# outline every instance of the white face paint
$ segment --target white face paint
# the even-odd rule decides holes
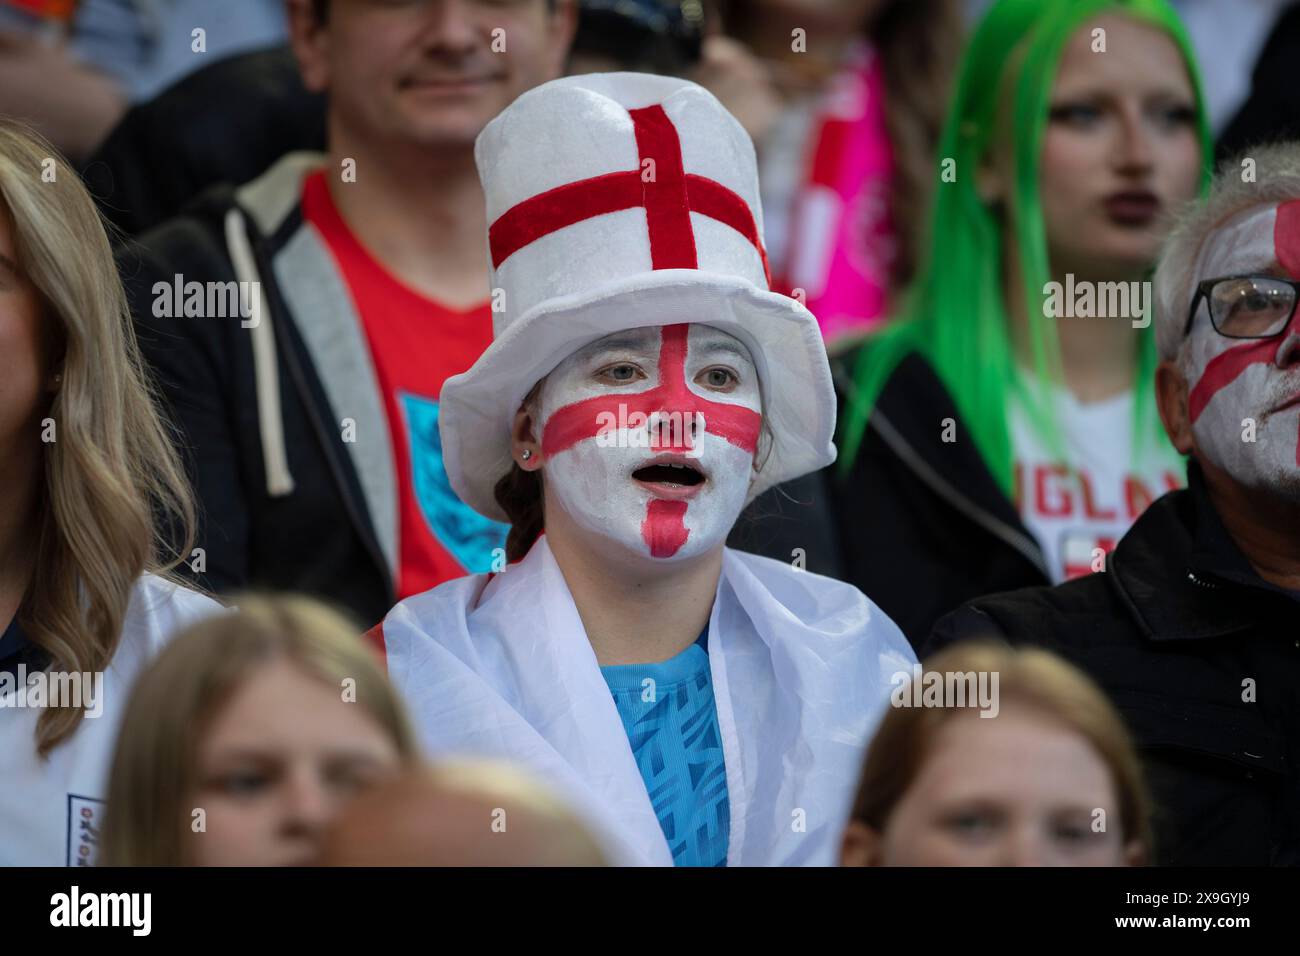
[[[1207,302],[1201,300],[1184,350],[1184,368],[1189,389],[1189,412],[1198,453],[1242,485],[1300,498],[1300,330],[1295,315],[1284,333],[1273,339],[1253,341],[1224,337],[1213,328]],[[1272,275],[1284,278],[1296,278],[1288,269],[1300,269],[1300,201],[1252,208],[1229,219],[1207,238],[1195,271],[1196,280],[1243,275]],[[1252,420],[1255,441],[1249,441]]]
[[[723,542],[743,508],[753,475],[753,464],[761,423],[761,400],[757,372],[746,347],[730,335],[701,324],[641,328],[607,336],[569,356],[547,378],[539,400],[544,478],[564,511],[582,527],[612,539],[639,554],[665,560],[681,560],[705,553]]]

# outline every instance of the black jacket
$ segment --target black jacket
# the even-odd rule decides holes
[[[1163,864],[1300,864],[1300,788],[1296,777],[1300,740],[1300,596],[1267,583],[1256,574],[1227,533],[1208,496],[1199,469],[1191,467],[1187,489],[1166,494],[1147,509],[1108,557],[1106,570],[1050,588],[1034,588],[980,599],[940,621],[924,649],[927,654],[957,640],[990,635],[1054,650],[1086,671],[1103,687],[1126,720],[1143,757],[1156,803],[1156,859]]]
[[[303,86],[297,64],[286,46],[228,57],[188,75],[151,100],[131,107],[86,165],[82,174],[106,218],[127,235],[136,236],[176,215],[183,206],[213,184],[250,182],[287,152],[325,149],[325,104],[323,95],[309,93]]]
[[[833,467],[828,480],[844,579],[861,589],[895,621],[916,648],[939,617],[974,598],[994,592],[1051,582],[1040,547],[1021,521],[1012,501],[1001,491],[961,420],[953,400],[926,360],[915,354],[904,359],[889,378],[870,416],[859,452],[848,474],[840,476]],[[841,395],[849,401],[855,392],[849,364],[832,363]],[[945,419],[953,419],[956,441],[945,442]]]
[[[245,187],[212,189],[183,215],[157,228],[119,252],[119,262],[134,315],[138,340],[174,424],[201,507],[199,537],[206,569],[194,577],[217,593],[248,587],[304,591],[343,606],[365,624],[380,620],[395,601],[397,491],[382,400],[351,298],[316,231],[304,228],[299,201],[303,176],[323,160],[310,154],[291,154]],[[177,274],[186,282],[259,281],[268,301],[261,329],[245,328],[239,316],[170,317],[156,315],[155,282],[173,286]],[[345,442],[345,419],[355,426]]]
[[[1300,137],[1300,97],[1294,77],[1295,64],[1300,56],[1300,3],[1292,3],[1278,17],[1253,69],[1251,93],[1222,133],[1216,146],[1216,154],[1220,160],[1226,160],[1261,143],[1272,143],[1290,141]]]

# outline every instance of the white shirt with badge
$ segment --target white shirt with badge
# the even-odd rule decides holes
[[[1097,402],[1081,403],[1067,388],[1057,387],[1043,391],[1053,397],[1061,456],[1056,455],[1031,424],[1029,415],[1019,401],[1011,401],[1010,422],[1015,465],[1015,504],[1023,522],[1041,547],[1054,584],[1100,569],[1102,556],[1109,552],[1147,506],[1157,498],[1184,485],[1186,469],[1181,457],[1166,443],[1146,442],[1136,452],[1133,443],[1134,394],[1130,391]]]
[[[31,705],[25,689],[17,689],[10,677],[0,687],[0,866],[93,866],[118,728],[135,678],[176,631],[223,609],[216,601],[153,575],[145,575],[136,583],[125,618],[120,644],[108,668],[104,672],[95,709],[102,711],[98,717],[84,717],[75,733],[42,759],[36,751],[36,725],[43,708]],[[93,679],[82,682],[88,693],[93,686]]]

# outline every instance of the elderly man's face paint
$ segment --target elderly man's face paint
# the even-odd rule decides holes
[[[736,338],[700,323],[641,328],[608,336],[572,354],[548,376],[541,395],[542,449],[546,482],[566,512],[581,525],[642,554],[661,559],[681,559],[702,554],[724,541],[746,501],[762,422],[758,374],[747,350]]]
[[[1245,486],[1300,497],[1300,315],[1293,315],[1280,336],[1257,340],[1232,339],[1217,333],[1211,322],[1208,302],[1201,302],[1187,344],[1188,411],[1198,452]],[[1273,275],[1300,280],[1300,200],[1254,208],[1232,217],[1208,237],[1196,273],[1197,280],[1243,275]],[[1254,422],[1255,442],[1243,440],[1249,433],[1248,419]]]

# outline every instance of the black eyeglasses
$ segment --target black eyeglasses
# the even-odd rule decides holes
[[[1264,275],[1247,275],[1207,279],[1200,283],[1192,300],[1183,336],[1189,333],[1201,300],[1206,299],[1213,328],[1222,336],[1239,339],[1266,339],[1280,335],[1289,325],[1300,299],[1300,282]]]

